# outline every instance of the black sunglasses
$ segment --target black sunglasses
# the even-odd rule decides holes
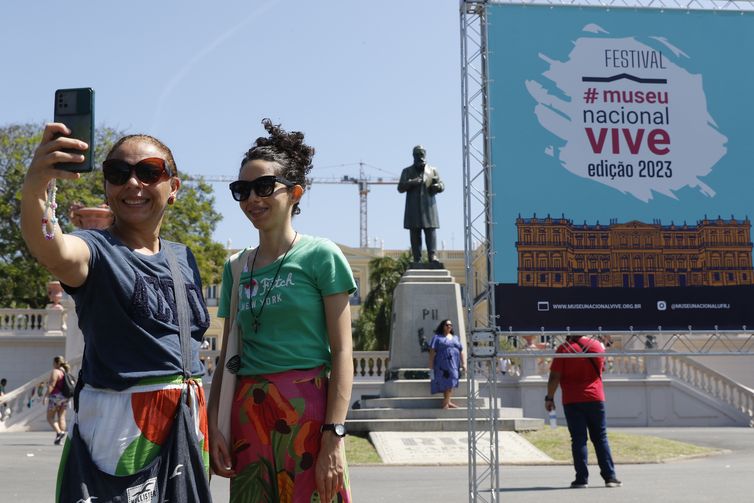
[[[167,163],[163,158],[146,158],[133,165],[119,159],[108,159],[103,162],[103,174],[106,181],[114,185],[125,185],[134,173],[139,181],[147,185],[156,183],[163,179],[172,177],[173,175]]]
[[[229,184],[233,199],[240,202],[249,199],[252,189],[258,197],[269,197],[274,192],[275,184],[280,183],[290,188],[297,184],[284,178],[272,175],[268,175],[259,177],[252,181],[240,180],[235,181]]]

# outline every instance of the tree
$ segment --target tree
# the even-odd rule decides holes
[[[187,176],[179,191],[176,203],[168,207],[160,235],[166,239],[186,244],[195,255],[204,286],[221,282],[222,268],[227,257],[227,251],[222,244],[212,241],[212,232],[223,217],[214,210],[214,198],[212,186],[202,179],[192,180]]]
[[[365,300],[359,318],[355,321],[354,334],[355,349],[369,351],[389,349],[390,331],[392,316],[393,293],[401,277],[408,268],[411,261],[409,252],[405,252],[397,259],[386,257],[375,258],[369,262],[371,288]]]
[[[51,279],[49,273],[36,262],[27,249],[20,233],[20,193],[26,171],[42,135],[43,124],[12,124],[0,127],[0,307],[25,307],[40,308],[47,304],[46,283]],[[163,237],[187,243],[196,255],[203,281],[208,284],[219,281],[226,254],[221,244],[211,242],[211,234],[221,217],[213,208],[212,187],[204,182],[184,184],[181,190],[179,203],[170,208],[163,227]],[[64,232],[71,232],[74,228],[66,211],[73,203],[80,203],[86,206],[97,206],[104,201],[104,184],[101,171],[97,170],[92,173],[85,174],[78,180],[58,180],[57,202],[59,223]],[[125,133],[107,127],[100,127],[95,132],[95,165],[99,165],[114,142]]]

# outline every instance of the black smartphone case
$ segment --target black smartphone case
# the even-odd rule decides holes
[[[60,89],[55,91],[54,121],[64,123],[72,132],[70,136],[85,142],[89,145],[89,149],[83,152],[75,149],[64,149],[65,152],[74,153],[83,153],[86,159],[81,163],[58,163],[55,168],[75,172],[91,172],[94,168],[94,91],[90,88],[78,88],[76,89]]]

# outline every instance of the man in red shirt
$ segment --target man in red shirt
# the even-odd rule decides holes
[[[562,402],[571,440],[573,462],[577,477],[571,484],[571,488],[588,488],[587,445],[587,431],[594,446],[600,468],[601,475],[607,487],[619,487],[623,484],[617,479],[606,432],[605,398],[602,380],[602,371],[604,367],[604,357],[580,358],[561,358],[555,357],[551,363],[545,405],[547,412],[555,409],[553,398],[559,384],[562,391]],[[579,336],[568,336],[565,342],[557,348],[557,353],[604,353],[604,346],[597,340]]]

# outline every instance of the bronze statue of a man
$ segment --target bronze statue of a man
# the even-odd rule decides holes
[[[436,229],[440,227],[436,204],[435,195],[443,191],[444,187],[436,168],[426,163],[426,150],[420,145],[416,145],[413,150],[414,163],[403,170],[397,188],[400,193],[406,193],[406,198],[404,218],[404,228],[410,230],[410,237],[413,260],[416,264],[421,262],[422,229],[424,233],[429,260],[431,264],[438,264],[436,256]]]

